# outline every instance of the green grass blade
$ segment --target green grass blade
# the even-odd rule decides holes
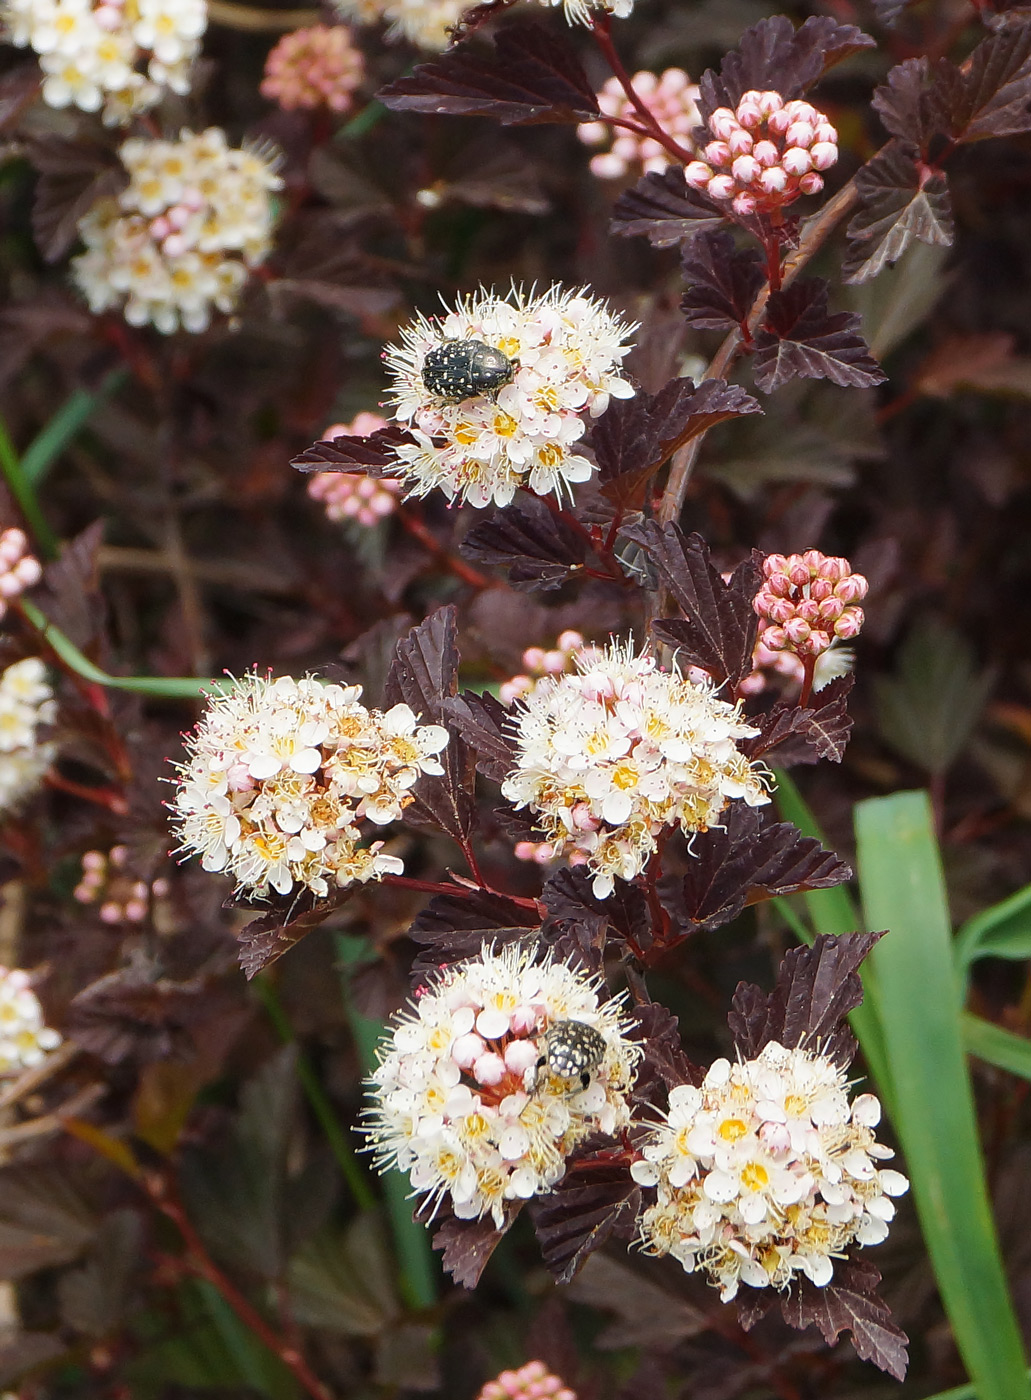
[[[382,1187],[400,1266],[400,1291],[409,1305],[419,1309],[431,1308],[436,1301],[438,1289],[438,1272],[433,1256],[427,1228],[413,1221],[413,1206],[406,1177],[398,1171],[386,1171],[382,1178]],[[376,1050],[385,1027],[381,1021],[363,1016],[354,1008],[350,992],[350,976],[368,956],[368,950],[363,940],[338,935],[336,942],[341,966],[344,1000],[363,1073],[371,1072],[376,1063]]]
[[[44,516],[34,488],[25,475],[22,463],[4,421],[0,417],[0,470],[12,495],[15,500],[34,539],[36,550],[45,560],[57,559],[60,548],[58,539]]]
[[[128,379],[128,371],[121,367],[110,372],[97,390],[91,392],[81,388],[74,391],[25,450],[21,458],[21,471],[30,488],[37,488],[53,464],[86,423],[98,407]]]
[[[863,968],[864,1002],[849,1015],[850,1024],[858,1040],[885,1107],[890,1109],[893,1100],[890,1069],[884,1047],[877,1007],[876,980],[869,967]],[[838,936],[863,928],[862,916],[847,886],[837,886],[830,889],[811,891],[782,902],[796,904],[800,900],[804,902],[814,932]],[[790,777],[784,771],[777,771],[776,801],[781,815],[826,847],[827,842],[815,818]]]
[[[963,1013],[962,1024],[964,1045],[969,1054],[1024,1079],[1031,1080],[1031,1040],[1013,1033],[1005,1028],[970,1013]]]
[[[1031,884],[1017,891],[1013,895],[970,918],[961,927],[957,934],[954,945],[957,967],[964,980],[972,962],[983,956],[993,956],[1021,960],[1031,957]]]
[[[930,805],[924,792],[911,792],[865,801],[856,807],[857,854],[867,927],[891,930],[870,956],[876,973],[878,1010],[893,1085],[894,1123],[902,1145],[920,1222],[955,1339],[980,1400],[1026,1400],[1030,1393],[1022,1344],[1006,1282],[987,1193],[957,1001],[950,922]]]

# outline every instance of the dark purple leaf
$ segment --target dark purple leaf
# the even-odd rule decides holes
[[[644,175],[632,188],[623,193],[614,206],[611,227],[613,233],[625,237],[644,235],[654,247],[663,248],[679,245],[702,230],[719,228],[727,223],[725,212],[706,196],[687,186],[681,166],[669,166],[663,172]]]
[[[930,61],[926,56],[907,60],[890,70],[885,84],[876,89],[871,102],[886,129],[911,149],[915,145],[926,158],[933,137],[948,131],[950,123],[940,88],[936,88]]]
[[[656,565],[663,580],[684,615],[682,619],[664,619],[652,625],[656,635],[680,649],[680,661],[707,669],[717,684],[729,679],[734,686],[751,670],[758,621],[752,605],[762,577],[756,557],[741,562],[727,583],[711,563],[707,543],[696,533],[686,538],[675,522],[662,526],[650,519],[627,529],[622,534],[641,546]]]
[[[489,693],[480,695],[470,692],[446,699],[444,709],[450,721],[476,753],[476,765],[479,772],[500,784],[509,776],[516,766],[511,713],[501,702]]]
[[[94,645],[98,643],[105,611],[100,592],[97,556],[103,542],[106,521],[99,519],[62,547],[60,558],[46,565],[39,591],[34,595],[37,603],[52,623],[59,628],[80,648],[94,655]]]
[[[704,1072],[690,1062],[683,1049],[680,1037],[678,1018],[661,1005],[651,1002],[634,1006],[632,1015],[638,1024],[630,1038],[643,1043],[644,1055],[639,1064],[633,1090],[634,1099],[656,1105],[658,1101],[660,1084],[666,1091],[681,1084],[700,1085]]]
[[[626,1235],[632,1230],[640,1205],[640,1189],[632,1179],[626,1161],[612,1158],[610,1153],[582,1149],[571,1158],[565,1175],[534,1211],[534,1225],[545,1265],[559,1282],[568,1282],[592,1252],[601,1247],[615,1231]]]
[[[731,330],[743,325],[765,279],[760,252],[752,247],[738,249],[733,236],[727,232],[708,232],[696,235],[683,249],[682,268],[687,287],[680,304],[687,323],[697,329]]]
[[[459,659],[457,644],[457,613],[451,604],[433,613],[396,643],[394,658],[384,684],[384,707],[406,702],[422,724],[449,725],[444,701],[456,694]],[[459,735],[453,732],[447,748],[438,756],[445,770],[442,776],[422,774],[412,790],[413,802],[405,811],[406,824],[442,831],[461,843],[467,838],[474,819],[475,766],[472,753]]]
[[[78,239],[78,222],[99,199],[118,194],[128,182],[128,174],[112,146],[82,136],[72,139],[50,135],[32,140],[26,150],[27,157],[39,173],[32,210],[33,234],[43,256],[51,262],[61,259]]]
[[[893,265],[914,239],[933,245],[950,246],[955,238],[951,201],[946,177],[914,159],[898,141],[891,141],[857,173],[856,183],[860,198],[859,210],[848,225],[849,251],[841,272],[847,282],[862,283],[877,275],[885,266]]]
[[[332,471],[364,474],[371,477],[394,476],[399,475],[399,466],[395,448],[415,441],[410,434],[396,425],[390,425],[366,437],[347,435],[316,442],[292,461],[291,466],[305,473]]]
[[[858,51],[874,47],[876,42],[853,25],[842,25],[827,16],[811,17],[796,31],[788,17],[777,15],[760,21],[745,32],[736,48],[725,55],[718,76],[709,69],[700,79],[701,97],[699,106],[704,122],[718,106],[735,107],[745,91],[774,89],[787,101],[802,96],[826,70]]]
[[[893,27],[905,9],[916,0],[872,0],[874,10],[881,23],[888,27]]]
[[[499,1230],[490,1215],[476,1220],[461,1220],[448,1213],[435,1230],[432,1243],[434,1249],[442,1252],[442,1268],[454,1279],[455,1283],[470,1290],[476,1287],[491,1255],[522,1209],[523,1203],[506,1203],[505,1221]],[[414,1219],[426,1222],[426,1208],[421,1206]]]
[[[855,932],[838,936],[818,935],[812,946],[789,949],[782,960],[774,989],[769,994],[750,984],[739,983],[728,1019],[736,1050],[745,1059],[753,1058],[772,1040],[788,1048],[803,1048],[826,1057],[845,1070],[855,1054],[856,1042],[844,1018],[863,1001],[863,990],[858,968],[883,933]]]
[[[815,696],[813,707],[804,708],[780,703],[764,714],[750,717],[750,722],[761,730],[758,736],[742,741],[740,748],[751,758],[774,755],[776,764],[782,767],[802,763],[812,763],[824,758],[840,763],[850,737],[853,722],[847,706],[855,677],[849,674],[833,681]]]
[[[503,896],[478,890],[465,897],[458,895],[436,895],[421,912],[408,931],[408,937],[423,948],[413,964],[413,976],[419,984],[425,973],[446,965],[479,955],[486,945],[502,945],[527,938],[540,927],[541,919],[536,911]]]
[[[468,559],[486,565],[508,568],[510,585],[521,591],[550,590],[558,587],[581,572],[590,552],[589,539],[553,513],[537,498],[528,498],[520,507],[508,507],[470,530],[460,545],[460,553]]]
[[[220,998],[218,990],[201,977],[182,983],[157,976],[153,969],[138,965],[119,969],[93,982],[75,996],[69,1008],[68,1034],[84,1049],[113,1065],[130,1058],[140,1061],[161,1060],[178,1056],[186,1058],[196,1049],[189,1028],[213,1015]]]
[[[1004,29],[990,35],[973,51],[963,72],[962,97],[951,113],[953,134],[965,144],[991,138],[1023,134],[1031,129],[1031,23]]]
[[[328,899],[316,901],[296,914],[297,899],[282,897],[280,906],[250,922],[236,935],[239,946],[238,959],[241,968],[248,980],[277,960],[339,909],[354,894],[358,885],[336,892]]]
[[[722,421],[762,410],[756,400],[740,387],[721,380],[706,380],[697,385],[687,378],[672,379],[653,397],[640,390],[632,399],[614,401],[591,430],[587,440],[597,461],[602,492],[605,498],[624,511],[641,505],[645,485],[672,453],[694,437]]]
[[[548,940],[554,940],[565,926],[576,925],[591,931],[597,937],[600,951],[609,936],[636,949],[646,947],[651,941],[651,920],[644,891],[634,884],[618,879],[612,894],[605,899],[597,899],[593,893],[591,875],[583,866],[562,868],[545,883],[539,902],[547,912],[541,934]]]
[[[833,1278],[827,1286],[818,1288],[804,1278],[791,1292],[780,1299],[782,1313],[787,1324],[799,1330],[815,1324],[828,1345],[833,1344],[842,1332],[848,1332],[854,1350],[861,1360],[870,1361],[899,1381],[904,1380],[908,1366],[907,1337],[894,1322],[887,1306],[875,1291],[880,1281],[880,1273],[868,1263],[851,1259],[846,1262],[837,1261]]]
[[[865,388],[881,383],[886,377],[870,354],[868,346],[858,333],[860,317],[850,312],[830,313],[827,304],[827,283],[822,279],[803,279],[784,290],[770,294],[761,330],[756,335],[754,366],[755,383],[765,392],[772,392],[794,377],[827,378],[837,385]]]
[[[701,927],[714,929],[731,921],[747,906],[775,897],[809,890],[833,887],[852,878],[849,866],[788,822],[764,824],[758,812],[741,801],[732,801],[723,816],[723,826],[695,836],[691,845],[693,857],[682,880],[663,883],[663,901],[684,934]]]
[[[31,61],[10,69],[0,77],[0,131],[16,125],[23,112],[35,99],[41,87],[41,73],[37,62]]]
[[[496,33],[493,53],[470,52],[463,46],[436,60],[417,66],[410,75],[399,79],[379,91],[377,98],[392,110],[451,115],[486,116],[505,125],[582,122],[600,115],[594,91],[571,45],[558,38],[558,31],[536,24],[511,24]]]

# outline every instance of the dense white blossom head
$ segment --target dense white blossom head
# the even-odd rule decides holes
[[[234,310],[251,269],[263,262],[271,248],[276,212],[274,193],[282,184],[271,156],[258,150],[230,147],[220,127],[196,134],[185,132],[175,141],[133,137],[119,148],[130,182],[119,196],[99,199],[78,224],[87,250],[72,261],[73,276],[95,314],[118,308],[131,325],[153,324],[160,332],[205,330],[215,311],[227,314]]]
[[[31,979],[25,971],[0,966],[0,1075],[9,1075],[38,1064],[47,1052],[57,1047],[62,1039],[59,1033],[45,1026],[41,1005],[31,986]]]
[[[333,0],[333,8],[339,16],[351,22],[367,25],[382,23],[387,25],[387,37],[406,40],[419,48],[441,52],[454,41],[454,33],[464,14],[471,6],[468,0]],[[633,7],[633,0],[539,0],[540,4],[553,9],[561,4],[568,22],[589,24],[595,15],[607,13],[620,17],[629,15]]]
[[[39,739],[39,729],[52,723],[56,716],[56,706],[43,663],[39,658],[30,657],[15,663],[5,669],[0,679],[0,819],[6,816],[35,791],[56,756],[56,743]]]
[[[402,871],[402,861],[383,852],[380,840],[365,845],[368,829],[398,820],[412,800],[411,789],[422,773],[443,773],[437,754],[448,744],[448,731],[438,725],[419,725],[409,706],[400,703],[383,713],[360,704],[361,686],[324,685],[314,678],[273,680],[253,674],[243,678],[228,694],[213,696],[198,726],[186,739],[190,760],[179,768],[178,792],[172,806],[182,852],[200,855],[205,869],[233,875],[239,889],[258,896],[305,887],[321,898],[336,888]]]
[[[741,1284],[784,1289],[800,1274],[822,1288],[832,1280],[835,1262],[852,1244],[873,1245],[885,1239],[895,1209],[891,1199],[909,1188],[905,1176],[877,1165],[894,1154],[873,1137],[881,1109],[875,1096],[866,1093],[849,1102],[846,1075],[827,1057],[769,1042],[756,1058],[733,1064],[723,1058],[712,1064],[700,1088],[684,1085],[670,1091],[668,1115],[642,1145],[642,1156],[631,1168],[635,1180],[656,1194],[639,1218],[639,1241],[645,1252],[676,1257],[689,1273],[700,1268],[718,1286],[725,1301],[733,1298]]]
[[[554,850],[586,864],[594,875],[594,893],[601,898],[611,893],[616,875],[628,881],[643,872],[663,828],[679,826],[686,834],[715,826],[728,802],[736,798],[757,806],[769,801],[762,770],[740,753],[735,742],[758,732],[743,720],[739,707],[719,699],[711,686],[685,680],[677,670],[660,671],[651,655],[635,655],[631,647],[614,644],[598,655],[581,660],[576,673],[543,678],[519,704],[515,717],[518,767],[503,784],[503,794],[518,806],[537,812],[537,824]]]
[[[478,506],[509,504],[519,486],[541,494],[568,492],[574,483],[588,480],[595,468],[576,448],[589,420],[604,412],[612,398],[633,397],[633,386],[620,375],[620,362],[630,347],[626,340],[632,329],[587,293],[554,286],[543,294],[514,289],[506,299],[484,291],[461,301],[454,311],[431,321],[422,316],[401,332],[401,345],[388,347],[385,359],[394,381],[394,416],[418,441],[398,448],[399,470],[414,494],[423,496],[437,486],[449,497]],[[492,387],[477,392],[476,355],[484,356],[495,367]],[[442,354],[450,363],[440,366]]]
[[[373,1103],[366,1112],[368,1136],[380,1169],[395,1168],[408,1174],[413,1190],[435,1204],[447,1197],[457,1218],[471,1219],[490,1214],[500,1227],[507,1204],[548,1192],[563,1177],[567,1157],[591,1132],[615,1133],[630,1121],[627,1097],[641,1049],[629,1039],[620,999],[601,1000],[602,981],[541,953],[534,945],[514,943],[443,970],[391,1027],[370,1080]]]
[[[43,73],[42,98],[55,109],[73,106],[88,112],[101,112],[106,125],[122,125],[157,103],[169,91],[183,96],[190,91],[192,67],[207,25],[207,0],[3,0],[0,13],[9,40],[20,47],[31,47],[39,56]]]

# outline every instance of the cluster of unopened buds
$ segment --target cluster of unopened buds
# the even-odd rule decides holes
[[[576,1394],[557,1376],[550,1372],[544,1362],[535,1359],[516,1370],[506,1370],[484,1385],[476,1400],[576,1400]]]
[[[42,570],[38,560],[27,552],[28,544],[27,538],[23,531],[14,526],[0,533],[0,619],[6,614],[8,602],[40,581]]]
[[[47,105],[60,109],[71,105],[88,112],[102,111],[106,125],[126,124],[133,116],[155,105],[168,90],[184,96],[191,87],[191,70],[207,25],[207,0],[6,0],[0,11],[11,42],[20,47],[30,46],[39,56],[43,73],[42,98]]]
[[[126,869],[129,853],[127,846],[115,845],[106,855],[98,850],[87,851],[82,858],[83,872],[79,883],[74,890],[74,897],[81,903],[90,904],[99,903],[98,916],[104,923],[117,924],[124,922],[137,923],[145,919],[152,900],[167,897],[170,888],[168,880],[161,877],[150,882],[133,879]]]
[[[353,42],[350,30],[345,26],[320,24],[287,33],[269,53],[260,90],[265,97],[275,101],[285,110],[327,108],[338,113],[346,112],[353,104],[353,95],[364,75],[364,56]]]
[[[323,503],[327,517],[334,522],[351,521],[370,528],[396,511],[404,484],[399,479],[367,477],[357,473],[339,472],[315,473],[308,481],[308,495]],[[352,424],[335,424],[324,430],[323,439],[329,441],[341,436],[367,436],[387,426],[387,420],[371,412],[358,413]]]
[[[588,645],[580,632],[570,628],[559,635],[554,648],[547,650],[538,646],[526,648],[521,659],[526,672],[515,675],[500,685],[498,695],[503,704],[512,705],[515,701],[532,693],[540,679],[565,673],[574,670],[578,661],[589,662],[601,656],[601,649],[592,644]]]
[[[853,572],[848,559],[824,555],[816,549],[800,554],[767,556],[763,564],[764,581],[752,604],[760,620],[759,640],[771,653],[792,652],[801,657],[820,657],[837,639],[848,640],[859,634],[864,620],[863,610],[856,605],[866,596],[869,586],[864,576]]]
[[[0,966],[0,1075],[7,1075],[38,1064],[47,1052],[56,1048],[62,1039],[58,1032],[45,1026],[43,1012],[39,1001],[31,986],[31,978],[26,971]]]
[[[709,116],[708,125],[714,139],[702,149],[702,159],[690,162],[684,170],[685,183],[719,201],[729,201],[735,213],[741,216],[778,211],[802,195],[817,194],[823,187],[823,175],[838,159],[837,132],[825,116],[809,103],[802,100],[785,101],[776,91],[745,91],[735,109],[719,107]]]
[[[590,161],[590,169],[600,179],[618,179],[641,168],[645,173],[660,172],[670,164],[670,156],[666,148],[653,137],[621,128],[612,136],[612,127],[605,118],[640,121],[639,114],[616,77],[609,79],[598,95],[598,105],[603,115],[602,119],[582,124],[577,129],[578,138],[587,145],[597,147],[612,139],[611,148],[594,155]],[[681,146],[693,149],[691,135],[700,122],[698,107],[699,89],[682,69],[671,68],[658,75],[646,70],[636,73],[631,80],[634,90],[662,129]]]

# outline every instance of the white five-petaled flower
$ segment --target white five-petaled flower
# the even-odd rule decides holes
[[[402,38],[423,49],[438,51],[446,49],[453,41],[453,31],[469,7],[468,0],[333,0],[334,9],[343,18],[351,22],[367,25],[386,23],[388,38]],[[589,24],[594,15],[606,12],[620,18],[630,15],[634,0],[538,0],[547,7],[562,6],[569,23]]]
[[[38,728],[53,722],[56,715],[56,706],[43,663],[38,657],[28,657],[7,667],[0,678],[0,816],[6,816],[36,789],[56,756],[57,746],[52,742],[41,742],[37,735]]]
[[[273,680],[250,674],[225,695],[214,696],[194,733],[188,736],[189,762],[180,766],[178,792],[172,807],[183,852],[200,855],[205,869],[234,875],[239,889],[265,896],[271,888],[284,895],[299,885],[324,898],[334,888],[402,871],[400,859],[382,852],[382,841],[365,847],[362,821],[381,826],[400,818],[420,774],[442,774],[438,755],[448,742],[448,731],[439,725],[419,725],[409,706],[400,703],[383,713],[360,704],[361,686],[323,685],[314,678]]]
[[[384,358],[394,378],[394,417],[412,432],[417,442],[397,448],[400,473],[417,496],[439,487],[448,497],[478,506],[509,504],[519,486],[541,494],[568,492],[572,484],[589,479],[595,468],[575,447],[591,419],[604,412],[612,397],[631,398],[635,389],[620,373],[620,362],[630,347],[626,339],[633,329],[583,290],[569,291],[555,285],[541,295],[515,288],[507,299],[485,292],[464,299],[442,319],[431,321],[421,316],[401,333],[401,345],[388,347]],[[494,392],[448,403],[430,389],[423,378],[427,356],[448,342],[473,342],[501,352],[513,366],[510,380]]]
[[[46,1053],[59,1045],[62,1038],[58,1032],[46,1027],[40,1002],[32,990],[30,976],[24,971],[0,966],[0,1075],[8,1075],[37,1064],[43,1059]]]
[[[594,875],[594,892],[599,898],[611,894],[616,876],[629,880],[641,873],[656,848],[656,838],[665,827],[679,826],[687,834],[714,826],[729,800],[741,798],[754,807],[769,801],[762,771],[737,750],[736,741],[758,732],[742,719],[739,707],[718,699],[712,687],[683,679],[677,671],[660,671],[650,655],[635,655],[631,646],[612,645],[602,653],[579,661],[577,673],[544,678],[521,700],[515,715],[518,767],[503,784],[502,793],[519,807],[529,807],[538,814],[538,825],[555,851],[585,862]]]
[[[842,1258],[851,1244],[877,1244],[885,1238],[895,1211],[891,1198],[905,1192],[909,1182],[898,1172],[877,1165],[894,1153],[873,1138],[881,1107],[873,1094],[862,1094],[849,1104],[846,1075],[826,1056],[769,1042],[756,1058],[732,1064],[724,1058],[713,1063],[700,1088],[687,1085],[670,1090],[668,1116],[649,1136],[631,1170],[636,1182],[655,1191],[655,1197],[639,1217],[639,1243],[646,1253],[675,1256],[689,1273],[700,1268],[719,1286],[723,1300],[733,1299],[740,1285],[786,1289],[800,1273],[822,1288],[833,1278],[834,1258]]]
[[[398,1016],[380,1050],[380,1062],[370,1078],[373,1102],[366,1112],[366,1131],[380,1169],[395,1168],[408,1174],[413,1189],[434,1204],[449,1196],[456,1217],[467,1220],[490,1214],[500,1227],[507,1203],[548,1192],[564,1174],[566,1157],[592,1132],[614,1133],[630,1121],[627,1100],[641,1048],[628,1039],[621,998],[601,1001],[602,981],[539,952],[535,945],[513,943],[440,971],[411,1008]],[[583,1084],[537,1070],[548,1029],[569,1021],[582,1024],[604,1039],[604,1052]]]
[[[20,47],[31,46],[39,56],[44,78],[42,94],[47,105],[59,108],[74,105],[87,112],[102,111],[106,125],[124,124],[159,101],[166,89],[182,95],[190,91],[191,69],[207,24],[207,0],[2,0],[0,15],[11,42]]]
[[[131,325],[151,324],[168,334],[180,327],[198,333],[209,325],[214,310],[227,314],[234,310],[250,271],[269,255],[276,214],[274,193],[283,183],[275,171],[275,160],[267,152],[229,147],[220,127],[199,133],[183,132],[176,142],[139,137],[124,142],[119,153],[129,175],[129,186],[118,196],[99,199],[78,224],[87,250],[72,261],[73,276],[95,314],[118,307]]]

